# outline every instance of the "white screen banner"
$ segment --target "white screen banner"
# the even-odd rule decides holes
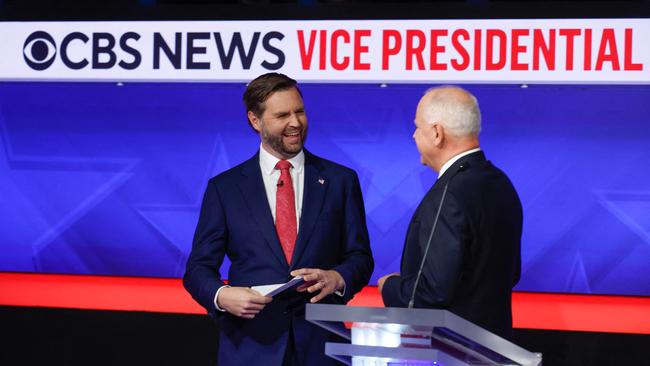
[[[549,19],[503,20],[376,20],[282,21],[36,22],[0,22],[0,80],[105,81],[202,81],[211,82],[248,81],[263,73],[277,71],[304,82],[507,83],[650,83],[650,19]]]

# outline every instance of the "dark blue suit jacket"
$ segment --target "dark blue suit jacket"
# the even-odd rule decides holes
[[[315,156],[305,151],[304,195],[298,235],[291,263],[287,263],[280,246],[263,184],[258,154],[247,161],[211,179],[207,186],[195,235],[184,278],[184,286],[198,302],[220,321],[219,365],[281,365],[289,337],[289,328],[293,330],[298,360],[305,365],[333,364],[333,360],[324,356],[324,342],[332,336],[304,319],[304,304],[311,296],[300,294],[277,297],[252,320],[245,320],[216,310],[213,302],[217,289],[225,284],[218,273],[225,254],[232,262],[228,275],[229,284],[233,286],[252,286],[286,282],[292,270],[302,268],[334,269],[340,273],[346,284],[345,296],[331,295],[320,301],[327,303],[345,303],[368,283],[374,265],[369,244],[363,202],[357,175],[353,170]]]
[[[449,183],[448,190],[417,289],[414,306],[418,308],[441,308],[450,310],[458,315],[508,339],[512,331],[511,300],[511,289],[518,282],[520,274],[520,243],[522,228],[522,207],[515,189],[505,174],[486,160],[482,151],[467,155],[456,162],[439,179],[421,201],[409,225],[402,257],[400,276],[388,278],[381,293],[386,306],[407,307],[411,296],[415,280],[433,224],[445,185]]]

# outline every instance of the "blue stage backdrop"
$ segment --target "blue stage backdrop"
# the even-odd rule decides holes
[[[244,84],[0,83],[0,271],[175,277],[182,276],[207,178],[252,157],[259,145],[259,139],[247,124],[241,98]],[[482,145],[488,157],[511,177],[524,204],[523,275],[517,290],[534,291],[650,295],[650,86],[564,85],[468,85],[468,89],[477,95],[483,111]],[[361,180],[376,266],[373,282],[383,274],[398,271],[405,230],[415,206],[437,177],[421,164],[412,137],[415,105],[426,87],[422,85],[375,85],[303,84],[309,123],[308,150],[356,169]]]

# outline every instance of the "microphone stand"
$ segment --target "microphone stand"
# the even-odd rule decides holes
[[[447,182],[444,187],[443,193],[437,210],[432,229],[428,238],[427,244],[425,248],[424,254],[416,277],[411,296],[408,304],[408,308],[414,308],[414,301],[417,288],[426,260],[429,249],[431,245],[432,240],[439,218],[444,202],[448,189],[450,183],[455,176],[461,171],[465,170],[466,166],[461,164],[458,169],[454,174]]]

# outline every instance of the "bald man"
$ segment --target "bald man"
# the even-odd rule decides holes
[[[487,160],[479,144],[479,133],[481,129],[481,115],[476,97],[459,87],[446,86],[430,89],[421,99],[416,110],[414,139],[421,157],[421,162],[438,173],[438,178],[416,209],[408,228],[401,261],[401,272],[384,276],[378,283],[385,306],[446,309],[504,338],[511,338],[512,328],[511,303],[511,290],[520,277],[520,243],[522,227],[522,206],[513,185],[504,173]]]

